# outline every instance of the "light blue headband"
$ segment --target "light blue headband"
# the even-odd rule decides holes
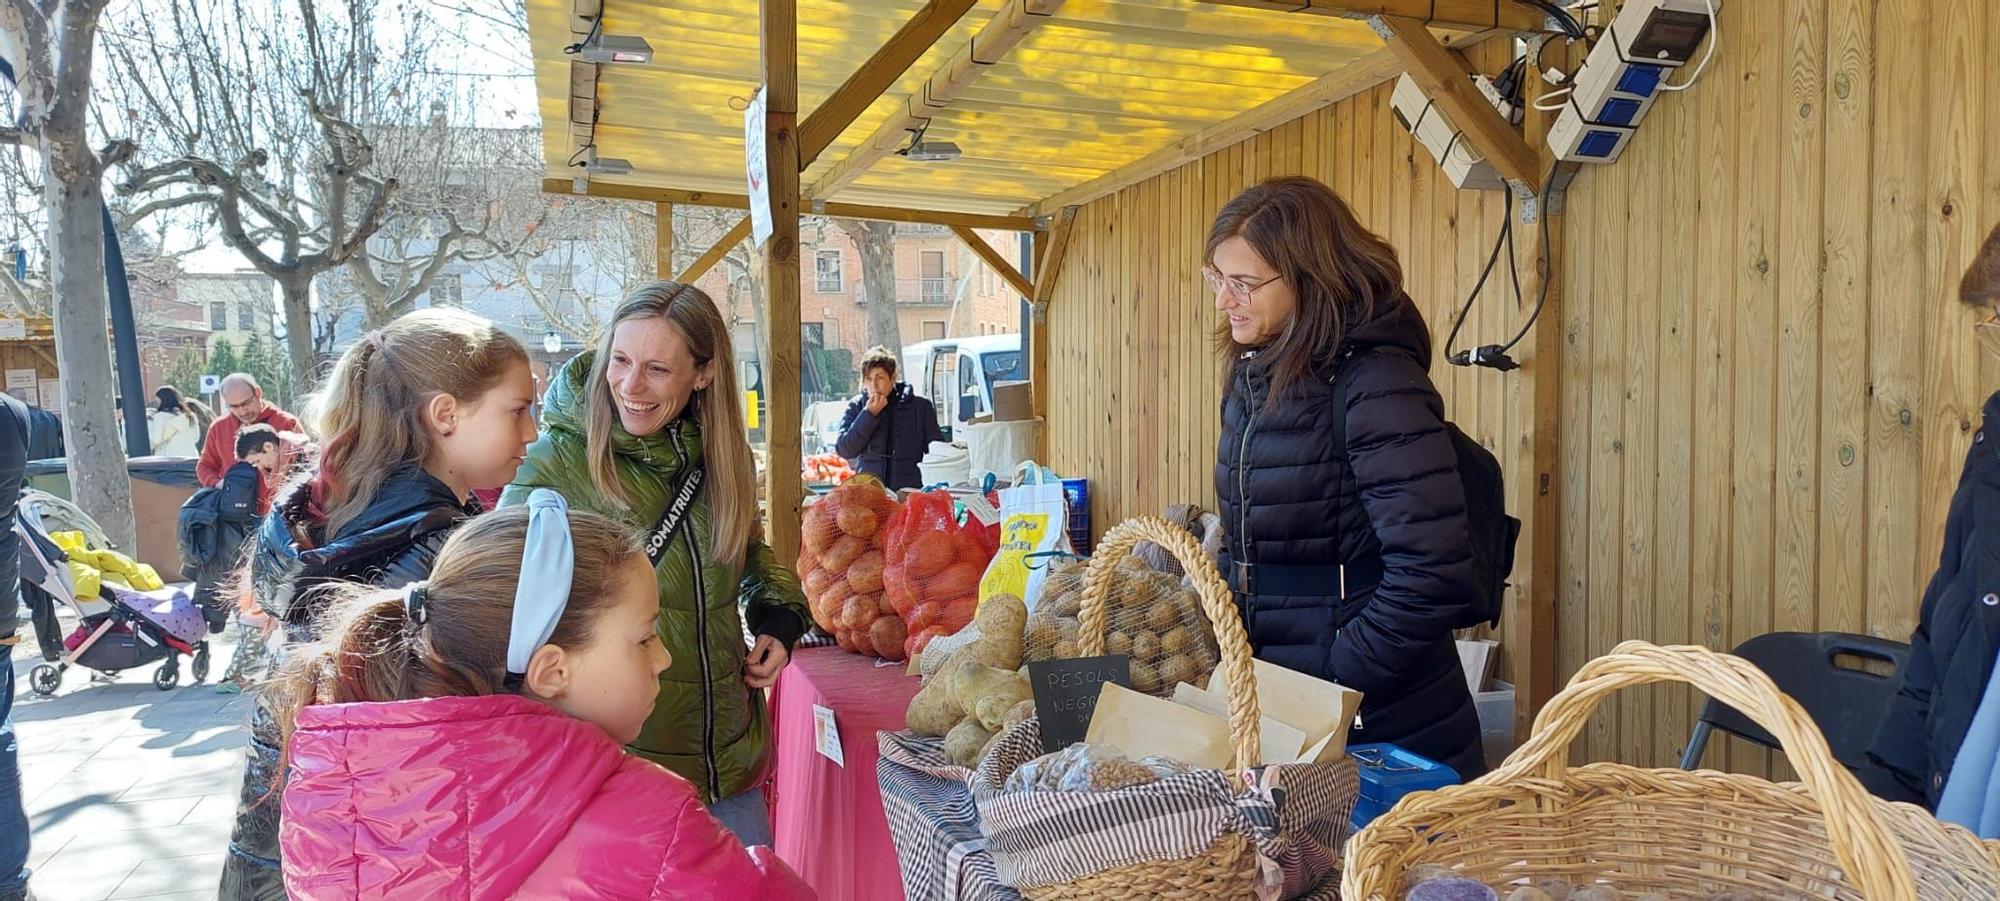
[[[512,615],[507,658],[508,682],[518,689],[533,653],[549,641],[565,609],[572,583],[574,555],[567,514],[567,502],[561,494],[549,489],[535,489],[528,499],[529,519]]]

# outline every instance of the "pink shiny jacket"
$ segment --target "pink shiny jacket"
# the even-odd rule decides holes
[[[812,899],[815,893],[766,847],[746,850],[705,810],[690,783],[654,764],[628,755],[599,728],[527,699],[509,695],[306,707],[291,745],[291,777],[284,795],[281,841],[285,882],[293,899],[737,898]]]

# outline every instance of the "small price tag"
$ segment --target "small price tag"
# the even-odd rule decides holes
[[[1109,682],[1130,688],[1130,657],[1122,655],[1055,660],[1027,664],[1045,754],[1053,753],[1085,739],[1103,684]]]
[[[833,710],[824,706],[814,705],[816,746],[819,753],[844,768],[844,756]]]
[[[992,527],[1000,522],[1000,511],[982,494],[971,494],[963,497],[962,502],[971,518],[986,527]]]

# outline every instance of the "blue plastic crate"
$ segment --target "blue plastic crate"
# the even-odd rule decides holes
[[[1356,762],[1359,769],[1360,791],[1350,819],[1355,830],[1360,830],[1374,819],[1391,809],[1406,795],[1460,783],[1460,776],[1449,767],[1391,744],[1377,743],[1349,746],[1346,754]]]
[[[1092,523],[1090,511],[1088,480],[1084,478],[1063,479],[1063,485],[1069,512],[1068,534],[1074,550],[1080,555],[1087,555],[1091,552],[1092,540]]]

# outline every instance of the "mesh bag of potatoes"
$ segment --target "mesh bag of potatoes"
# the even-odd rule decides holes
[[[904,624],[884,592],[885,558],[882,549],[888,526],[899,507],[879,481],[858,475],[812,505],[803,519],[799,570],[812,617],[817,625],[834,636],[842,649],[899,662],[906,658],[907,631]]]
[[[1199,596],[1185,584],[1180,573],[1164,573],[1145,564],[1138,556],[1129,556],[1119,563],[1091,562],[1073,557],[1051,561],[1042,597],[1030,615],[1024,639],[1024,661],[1033,662],[1082,656],[1078,639],[1084,576],[1090,566],[1115,564],[1114,581],[1106,600],[1105,654],[1130,656],[1130,673],[1133,689],[1160,697],[1170,696],[1178,683],[1204,685],[1220,659],[1212,629],[1201,612]]]

